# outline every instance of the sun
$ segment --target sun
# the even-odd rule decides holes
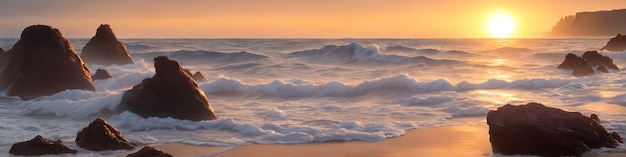
[[[494,37],[500,38],[504,38],[511,34],[513,32],[514,28],[514,23],[513,19],[509,16],[505,14],[498,14],[491,19],[489,23],[489,30]]]

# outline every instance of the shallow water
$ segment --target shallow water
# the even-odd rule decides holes
[[[402,136],[408,129],[454,125],[467,125],[485,123],[484,118],[464,119],[468,117],[485,117],[488,111],[507,104],[521,104],[535,102],[585,114],[597,113],[609,130],[626,134],[626,107],[625,72],[621,70],[579,78],[570,75],[571,71],[556,69],[567,53],[581,54],[588,50],[596,50],[602,47],[608,39],[124,39],[136,63],[131,65],[105,67],[96,65],[88,65],[92,72],[99,68],[105,69],[115,76],[111,79],[94,81],[98,91],[71,90],[27,101],[5,96],[0,98],[0,136],[5,137],[0,143],[0,150],[8,150],[13,143],[30,139],[39,133],[47,138],[60,139],[72,145],[77,132],[101,115],[121,130],[130,141],[141,144],[178,143],[208,146],[234,146],[258,143],[310,143],[342,140],[376,141]],[[193,122],[168,118],[142,118],[130,112],[114,115],[108,113],[120,103],[123,92],[154,74],[153,57],[164,55],[181,62],[183,67],[192,71],[201,71],[210,81],[198,83],[221,118],[214,121]],[[613,58],[618,67],[626,67],[626,54],[622,52],[601,52]],[[71,39],[78,53],[89,39]],[[0,39],[0,47],[9,48],[18,39]],[[622,151],[626,149],[619,148],[611,151]],[[112,155],[108,152],[95,155]],[[90,152],[81,151],[79,156]]]

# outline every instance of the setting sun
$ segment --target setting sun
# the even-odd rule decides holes
[[[495,16],[490,20],[489,25],[489,30],[491,34],[495,37],[500,38],[504,38],[511,34],[514,29],[514,22],[510,16],[504,14],[500,14]]]

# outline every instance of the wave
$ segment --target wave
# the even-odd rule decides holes
[[[342,63],[365,62],[374,62],[397,63],[413,63],[417,62],[422,63],[435,65],[450,64],[456,64],[462,62],[451,60],[441,60],[433,59],[423,56],[412,57],[387,54],[382,53],[377,45],[364,46],[357,43],[350,43],[350,44],[338,46],[336,45],[327,45],[319,49],[314,49],[289,53],[286,57],[291,58],[299,58],[311,61],[329,63]]]
[[[210,82],[201,84],[200,87],[206,94],[225,95],[233,94],[240,95],[254,95],[268,97],[295,98],[310,97],[340,97],[357,96],[378,93],[383,93],[387,94],[394,93],[414,94],[419,93],[426,93],[448,91],[464,91],[480,89],[533,89],[556,88],[565,86],[573,82],[569,80],[557,79],[523,79],[511,81],[492,79],[482,83],[472,83],[464,81],[455,85],[444,79],[439,79],[432,81],[428,81],[420,82],[405,74],[399,74],[391,76],[368,80],[356,85],[350,85],[337,81],[318,84],[299,79],[287,81],[275,80],[266,84],[246,84],[239,80],[221,76]]]
[[[498,48],[493,50],[487,51],[490,52],[499,52],[514,53],[525,52],[529,52],[534,51],[534,50],[526,48],[510,47],[500,47],[502,48]]]
[[[186,50],[179,50],[181,51],[165,52],[157,52],[143,53],[133,54],[133,57],[137,57],[145,59],[151,60],[155,57],[160,56],[167,56],[174,59],[178,60],[195,61],[201,61],[206,62],[204,61],[217,62],[231,62],[252,61],[263,60],[269,57],[266,56],[252,53],[244,51],[235,53],[228,53],[211,51],[199,50],[194,51]]]

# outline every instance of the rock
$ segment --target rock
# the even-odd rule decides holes
[[[610,10],[590,12],[579,12],[574,15],[567,16],[563,18],[554,26],[550,32],[543,34],[549,37],[594,37],[611,36],[615,34],[615,33],[626,32],[626,13],[626,9],[620,9],[616,10]]]
[[[607,67],[603,65],[601,65],[597,67],[596,70],[601,72],[608,73],[609,71]]]
[[[112,75],[107,71],[103,69],[97,69],[96,73],[95,74],[91,76],[92,80],[102,80],[112,78]]]
[[[559,109],[548,107],[538,103],[529,103],[525,105],[514,106],[508,104],[495,110],[490,111],[487,116],[487,121],[493,152],[508,155],[520,154],[527,155],[552,156],[580,156],[585,152],[593,148],[608,147],[614,148],[619,145],[621,138],[618,134],[614,132],[610,133],[600,124],[597,116],[588,117],[576,112],[567,112]]]
[[[30,99],[45,95],[49,95],[69,89],[96,90],[90,77],[89,71],[75,52],[70,42],[62,36],[58,30],[49,26],[41,25],[34,25],[24,29],[19,40],[15,44],[8,52],[8,61],[5,69],[0,75],[0,90],[8,90],[8,96],[18,96],[23,99]]]
[[[208,81],[209,80],[205,77],[204,76],[201,72],[197,71],[199,72],[194,73],[192,76],[193,79],[198,82]]]
[[[574,54],[570,53],[566,55],[565,60],[556,68],[561,69],[569,69],[574,70],[571,75],[577,76],[577,77],[589,75],[594,73],[593,69],[588,64],[586,60]]]
[[[132,149],[137,146],[126,139],[123,136],[117,129],[102,118],[99,118],[90,123],[88,127],[84,128],[78,133],[75,141],[77,146],[88,150],[97,151],[109,150]]]
[[[149,146],[146,146],[141,149],[141,150],[134,153],[129,154],[125,157],[173,157],[172,155],[164,152],[160,150]]]
[[[84,59],[85,63],[92,64],[106,65],[107,66],[114,64],[121,65],[130,64],[134,64],[131,56],[124,43],[119,41],[108,24],[103,24],[98,27],[97,31],[95,36],[91,38],[89,42],[85,45],[81,52],[81,58]]]
[[[612,59],[611,58],[600,54],[596,51],[586,51],[582,56],[582,58],[586,60],[590,67],[591,66],[605,66],[610,69],[619,70],[619,68],[614,64]]]
[[[0,72],[2,72],[5,68],[8,61],[8,55],[6,50],[2,48],[0,48]]]
[[[67,147],[59,140],[53,142],[49,141],[38,134],[36,137],[28,141],[16,143],[11,146],[9,153],[15,155],[21,155],[32,156],[52,154],[59,154],[72,153],[74,154],[78,152]]]
[[[602,50],[607,49],[605,50],[617,52],[626,51],[626,35],[617,34],[617,36],[615,37],[610,39],[607,43],[602,49]]]
[[[159,56],[154,59],[154,65],[157,73],[151,78],[144,79],[141,83],[135,86],[130,90],[126,91],[123,96],[120,105],[116,108],[115,112],[120,113],[127,110],[143,117],[162,117],[160,118],[171,117],[177,119],[181,119],[195,121],[218,119],[203,91],[199,89],[197,83],[180,67],[179,63],[164,56]]]

